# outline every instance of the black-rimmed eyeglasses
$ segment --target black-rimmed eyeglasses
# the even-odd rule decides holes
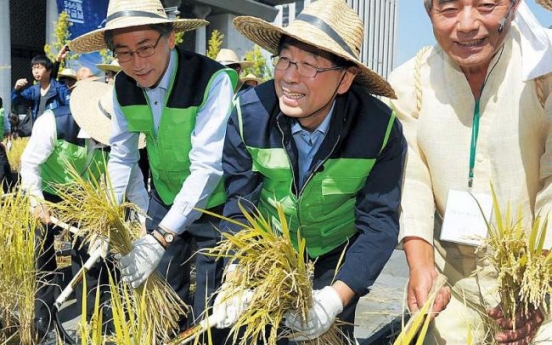
[[[313,65],[309,63],[299,61],[295,62],[291,61],[289,57],[276,56],[272,56],[272,62],[275,69],[281,71],[286,71],[291,65],[295,65],[298,74],[304,77],[313,78],[319,73],[322,73],[327,71],[343,69],[343,66],[335,66],[327,68],[323,68]]]
[[[157,46],[160,40],[163,35],[161,33],[155,43],[156,44],[142,46],[133,51],[114,51],[114,57],[118,59],[119,63],[124,63],[129,62],[132,58],[134,54],[141,58],[146,58],[154,55]]]

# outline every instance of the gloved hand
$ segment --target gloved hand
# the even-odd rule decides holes
[[[88,254],[90,255],[99,249],[101,252],[100,256],[105,259],[107,255],[109,249],[109,245],[108,238],[104,236],[96,234],[93,234],[90,239],[89,245],[88,248]]]
[[[300,313],[288,312],[285,315],[285,325],[295,333],[290,339],[298,341],[315,339],[329,330],[336,318],[343,310],[343,304],[336,290],[329,285],[320,290],[314,290],[312,295],[313,303],[311,308],[306,315],[306,320],[303,319]]]
[[[130,284],[134,288],[139,287],[150,275],[156,268],[165,252],[165,250],[161,244],[151,235],[146,235],[133,242],[133,249],[129,254],[123,257],[114,257],[119,260],[118,266],[121,272],[123,282]]]
[[[228,328],[234,325],[242,314],[249,306],[253,297],[254,292],[251,290],[239,290],[234,287],[232,282],[230,276],[235,269],[237,265],[230,265],[226,271],[228,281],[222,284],[220,290],[215,299],[213,307],[213,315],[215,318],[215,327],[220,329],[224,328]]]

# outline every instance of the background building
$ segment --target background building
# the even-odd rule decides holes
[[[11,89],[18,78],[33,80],[30,65],[31,57],[43,53],[44,45],[53,41],[54,24],[61,10],[66,9],[74,22],[72,30],[79,27],[86,32],[97,28],[104,19],[108,0],[0,0],[0,46],[12,48],[0,50],[0,95],[4,102],[4,108],[9,112]],[[285,25],[299,13],[305,5],[314,0],[295,1],[291,0],[162,0],[163,5],[182,18],[203,18],[211,22],[208,27],[186,33],[183,45],[186,49],[205,54],[207,42],[213,30],[217,29],[224,34],[223,47],[231,48],[241,57],[252,48],[252,43],[234,29],[232,23],[234,17],[240,15],[250,15]],[[396,0],[345,0],[359,15],[365,24],[365,35],[367,39],[363,45],[361,59],[368,66],[385,77],[392,70],[395,51],[396,13]],[[71,62],[71,67],[75,69],[83,65],[94,68],[94,63],[100,63],[99,56],[83,56],[76,62]]]

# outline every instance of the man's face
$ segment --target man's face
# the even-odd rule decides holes
[[[296,65],[292,64],[284,71],[275,69],[274,74],[275,87],[281,111],[288,116],[297,119],[304,128],[314,130],[320,125],[331,109],[333,97],[337,94],[342,94],[348,90],[354,78],[353,74],[343,69],[334,70],[318,73],[313,77],[306,77],[299,74]],[[279,57],[287,58],[292,62],[299,62],[306,63],[319,68],[335,67],[331,60],[327,58],[323,52],[317,50],[310,46],[297,42],[283,44]]]
[[[35,80],[39,82],[42,81],[46,81],[50,79],[50,72],[52,71],[48,71],[44,65],[40,64],[34,64],[32,67],[32,73]]]
[[[169,63],[170,53],[175,45],[175,37],[174,32],[167,37],[161,37],[157,31],[153,30],[147,26],[116,30],[114,31],[113,42],[115,48],[114,53],[116,55],[122,52],[135,52],[129,61],[124,62],[119,59],[119,63],[126,74],[135,80],[142,87],[150,87],[155,86],[162,77]],[[141,57],[136,54],[136,50],[154,46],[158,42],[153,55],[146,57]]]
[[[105,72],[105,83],[110,84],[108,85],[112,85],[114,84],[115,72],[109,70]]]
[[[486,69],[495,53],[499,50],[510,27],[510,23],[515,14],[515,7],[506,20],[502,33],[499,33],[498,29],[500,20],[506,17],[511,4],[511,0],[433,0],[433,6],[429,14],[433,26],[433,30],[437,41],[442,48],[464,71],[481,68]]]

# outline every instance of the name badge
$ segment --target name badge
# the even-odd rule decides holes
[[[481,193],[470,193],[466,191],[450,190],[448,196],[444,218],[442,226],[440,240],[475,246],[479,246],[488,234],[485,218],[490,221],[492,213],[492,198],[490,195]]]

